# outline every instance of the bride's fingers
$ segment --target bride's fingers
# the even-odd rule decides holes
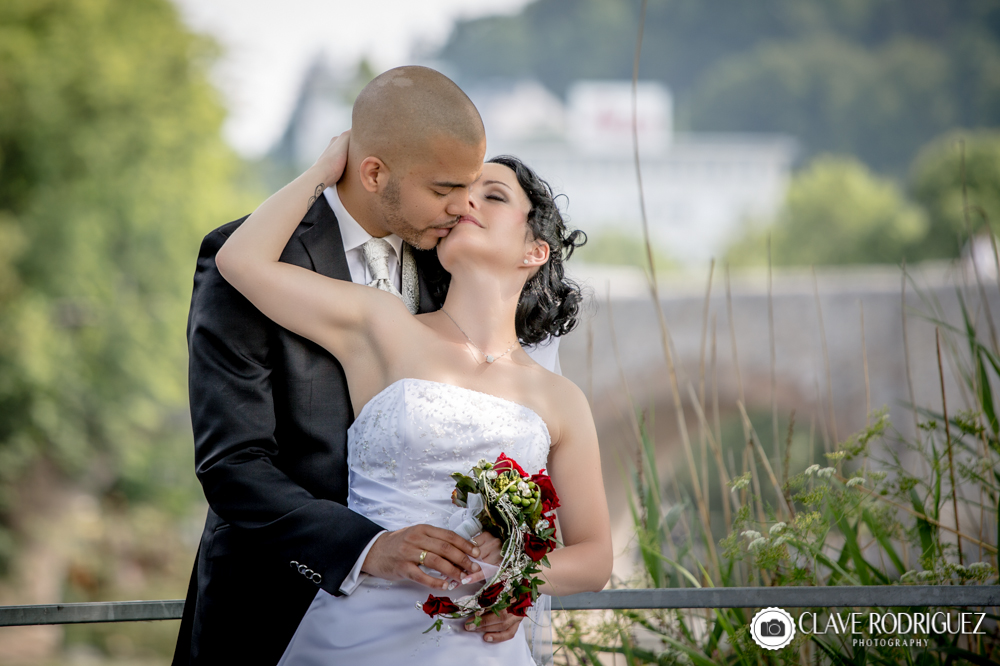
[[[463,584],[468,584],[485,581],[486,577],[484,571],[481,570],[468,575],[460,581]]]
[[[481,554],[478,559],[493,565],[499,565],[502,558],[502,542],[496,537],[488,533],[484,533],[474,537],[475,541],[479,544]]]
[[[476,627],[474,623],[469,620],[465,625],[465,630],[478,632],[483,634],[483,639],[488,642],[502,642],[511,639],[516,633],[523,618],[516,616],[505,611],[501,611],[499,616],[492,613],[483,614],[480,626]]]

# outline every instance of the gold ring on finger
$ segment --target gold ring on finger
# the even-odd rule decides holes
[[[419,564],[423,566],[425,558],[428,554],[428,551],[424,550],[422,550],[419,557]]]

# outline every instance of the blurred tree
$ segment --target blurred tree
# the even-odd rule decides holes
[[[971,232],[975,233],[987,222],[995,233],[1000,220],[1000,132],[966,132],[956,131],[937,139],[922,150],[914,163],[911,175],[911,188],[914,198],[926,209],[930,223],[929,232],[920,244],[914,258],[955,257]],[[963,193],[962,147],[964,143],[965,157],[964,176],[969,207],[969,230],[963,212]]]
[[[918,146],[956,124],[960,116],[957,101],[949,94],[950,64],[946,53],[932,46],[906,38],[895,40],[874,52],[840,41],[822,38],[806,42],[770,43],[748,52],[723,59],[705,75],[695,91],[691,113],[698,126],[719,130],[787,132],[807,139],[809,153],[834,152],[859,155],[874,168],[903,172]]]
[[[928,226],[924,214],[907,200],[894,182],[874,175],[865,165],[853,158],[821,156],[796,175],[791,182],[784,207],[774,224],[767,228],[749,225],[743,237],[737,240],[727,251],[727,259],[732,265],[766,263],[766,235],[771,234],[772,260],[775,265],[898,263],[914,245],[924,239]]]
[[[616,230],[612,228],[588,234],[587,243],[574,253],[572,260],[595,264],[633,266],[645,269],[648,265],[647,251],[644,242],[634,234]],[[676,268],[677,264],[660,247],[653,245],[653,259],[658,270],[668,270]]]
[[[902,175],[919,147],[951,126],[984,127],[1000,125],[1000,0],[764,0],[742,3],[725,0],[652,0],[647,12],[640,76],[668,84],[678,100],[678,129],[761,131],[793,133],[802,143],[806,157],[822,152],[855,153],[872,166]],[[451,63],[464,84],[490,77],[534,77],[561,95],[572,81],[583,78],[631,78],[640,1],[636,0],[535,0],[516,15],[481,18],[459,23],[437,56]]]
[[[193,486],[186,412],[186,310],[200,236],[245,208],[232,184],[237,161],[219,137],[223,110],[206,74],[215,49],[211,43],[186,31],[169,0],[6,0],[0,4],[0,408],[0,490],[8,490],[26,466],[43,457],[57,463],[64,471],[81,475],[98,493],[114,489],[133,497],[151,493],[162,502],[189,497]]]

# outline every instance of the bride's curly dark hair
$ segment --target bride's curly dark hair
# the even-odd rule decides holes
[[[518,158],[507,155],[492,157],[488,162],[504,165],[514,172],[531,205],[527,218],[527,225],[534,240],[541,240],[548,244],[550,251],[549,258],[525,284],[520,296],[515,316],[516,331],[521,344],[536,344],[551,336],[562,336],[575,328],[582,297],[579,285],[565,276],[564,264],[572,255],[574,250],[587,242],[586,234],[580,230],[567,231],[565,223],[557,206],[550,186]]]
[[[526,222],[533,239],[546,242],[550,249],[549,260],[524,284],[515,315],[515,327],[519,341],[525,345],[536,344],[552,336],[563,336],[575,328],[582,299],[581,290],[578,284],[565,276],[564,265],[575,249],[586,243],[587,235],[581,230],[568,231],[549,185],[519,159],[508,155],[492,157],[486,162],[501,164],[511,169],[532,205]],[[431,290],[433,299],[439,304],[444,302],[451,276],[435,260],[433,264],[429,264],[426,257],[417,257]],[[414,253],[418,255],[432,255],[437,254],[432,251]]]

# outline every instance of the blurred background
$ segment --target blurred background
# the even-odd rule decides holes
[[[387,0],[377,3],[312,0],[6,0],[0,4],[0,605],[183,597],[206,510],[196,479],[187,404],[185,322],[198,244],[210,229],[243,215],[315,159],[331,136],[348,128],[353,97],[373,76],[393,66],[422,63],[447,73],[472,97],[486,122],[490,154],[513,153],[525,159],[562,194],[567,218],[591,237],[570,266],[591,297],[582,324],[562,342],[562,368],[590,395],[598,422],[623,578],[632,562],[622,471],[636,452],[633,406],[655,413],[658,451],[667,466],[678,452],[677,421],[657,310],[651,301],[632,139],[632,79],[640,0]],[[1000,0],[649,0],[642,45],[636,116],[651,251],[681,394],[715,395],[718,431],[740,430],[737,400],[760,419],[761,442],[778,441],[795,418],[803,458],[865,423],[867,411],[885,404],[900,431],[913,431],[907,375],[917,404],[940,404],[933,325],[912,312],[908,364],[902,339],[901,261],[912,271],[911,306],[957,317],[959,293],[971,293],[977,322],[997,308],[997,265],[989,224],[1000,217]],[[158,623],[0,629],[0,662],[15,664],[164,664],[172,651],[178,623]],[[961,361],[946,354],[947,386],[961,410]]]

